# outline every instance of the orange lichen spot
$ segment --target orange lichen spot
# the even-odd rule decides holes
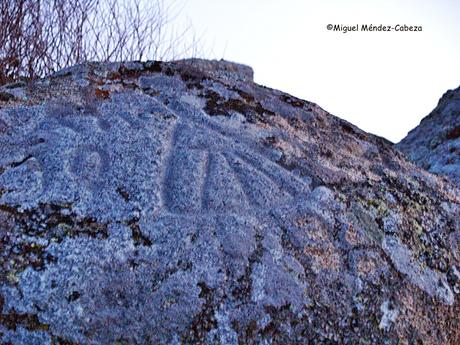
[[[339,255],[335,251],[332,245],[325,248],[320,248],[312,246],[308,246],[304,248],[304,254],[312,258],[312,268],[316,273],[324,269],[334,270],[338,270],[340,266],[340,259]]]
[[[110,95],[109,91],[100,89],[96,89],[95,92],[95,96],[100,99],[106,99],[110,97]]]

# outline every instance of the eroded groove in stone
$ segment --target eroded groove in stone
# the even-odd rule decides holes
[[[171,158],[171,166],[168,167],[169,175],[165,180],[163,189],[166,191],[166,205],[168,209],[174,212],[197,212],[201,210],[203,190],[205,184],[206,176],[208,153],[203,150],[175,150]]]
[[[234,173],[224,155],[220,153],[210,153],[209,158],[208,182],[204,194],[203,210],[211,210],[224,213],[232,213],[248,209],[249,205],[244,189],[239,179]]]

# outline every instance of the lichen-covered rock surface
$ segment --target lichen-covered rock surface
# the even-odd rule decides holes
[[[331,115],[313,103],[253,83],[251,68],[226,62],[189,60],[167,63],[88,64],[65,70],[39,81],[2,87],[0,120],[0,343],[5,344],[460,344],[460,192],[454,185],[411,164],[389,143]]]
[[[460,86],[456,89],[447,91],[440,100],[436,108],[426,117],[421,121],[420,125],[411,131],[401,142],[397,144],[397,148],[406,154],[410,160],[414,161],[419,166],[433,173],[447,176],[455,184],[460,187]]]

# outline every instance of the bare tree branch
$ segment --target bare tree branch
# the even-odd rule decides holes
[[[179,13],[173,11],[174,1],[165,6],[164,0],[132,0],[128,1],[118,0],[0,0],[0,85],[19,78],[33,78],[40,77],[60,69],[87,61],[106,61],[171,59],[191,53],[197,54],[199,41],[194,35],[191,42],[187,42],[192,27],[188,25],[181,31],[173,30],[169,26],[177,17]]]

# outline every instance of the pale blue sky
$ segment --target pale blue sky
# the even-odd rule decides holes
[[[207,46],[208,57],[229,60],[244,63],[253,67],[257,83],[288,92],[298,97],[317,103],[326,110],[355,124],[366,131],[385,137],[394,142],[399,140],[436,106],[438,100],[446,90],[460,86],[460,1],[456,0],[328,0],[226,0],[185,0],[177,22],[190,20],[195,32]],[[325,26],[329,24],[377,24],[391,25],[402,24],[423,26],[423,32],[354,32],[346,33],[327,31]]]

